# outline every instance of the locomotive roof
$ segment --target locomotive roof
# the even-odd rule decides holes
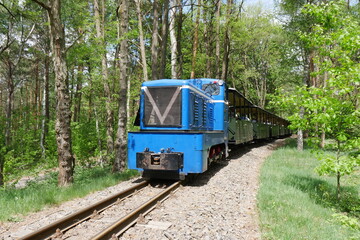
[[[202,84],[206,84],[213,83],[221,81],[222,80],[216,79],[204,78],[200,78],[198,79],[164,79],[148,81],[143,83],[142,86],[166,86],[177,85],[175,86],[182,85],[194,85],[200,87],[201,87]]]

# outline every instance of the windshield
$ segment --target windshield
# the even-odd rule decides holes
[[[143,121],[146,126],[174,126],[176,127],[181,126],[181,87],[149,87],[144,90],[145,99],[144,110],[144,116]]]

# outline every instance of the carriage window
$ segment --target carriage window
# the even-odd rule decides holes
[[[219,95],[220,91],[220,86],[217,84],[212,83],[208,84],[205,84],[202,86],[202,90],[207,93],[211,95]]]
[[[181,126],[181,87],[149,87],[144,90],[145,99],[144,110],[144,116],[143,121],[146,126],[174,127]]]

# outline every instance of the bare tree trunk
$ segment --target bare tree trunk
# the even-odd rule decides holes
[[[169,0],[164,0],[164,7],[162,19],[162,23],[161,42],[161,61],[159,73],[159,79],[161,79],[165,77],[166,58],[167,48],[167,43],[169,28],[168,18],[169,16]]]
[[[5,141],[5,145],[7,149],[11,144],[11,138],[12,118],[12,108],[13,104],[14,92],[15,87],[13,77],[13,64],[12,62],[9,58],[6,62],[7,66],[7,91],[8,93],[6,103],[6,112]]]
[[[81,63],[78,67],[78,69],[76,77],[76,88],[74,98],[74,108],[73,121],[75,122],[79,122],[80,120],[81,102],[82,94],[81,94],[83,78],[83,73],[84,67]]]
[[[145,46],[144,37],[142,24],[141,5],[141,0],[136,0],[136,6],[138,18],[139,37],[140,41],[140,45],[141,59],[143,71],[143,81],[148,81],[148,76],[146,58]]]
[[[199,38],[198,33],[199,29],[200,15],[201,4],[202,4],[201,0],[198,0],[197,13],[195,25],[194,30],[194,36],[193,40],[194,40],[193,44],[192,57],[192,61],[191,74],[190,78],[193,79],[195,78],[196,59],[197,55],[198,40]]]
[[[177,42],[176,46],[177,52],[177,77],[179,80],[183,74],[183,59],[181,45],[182,39],[182,35],[183,15],[183,11],[182,0],[177,0],[178,12],[175,17],[177,28],[177,38],[176,42]]]
[[[303,65],[304,76],[303,79],[303,84],[306,86],[308,86],[310,79],[310,54],[308,54],[305,50],[303,53],[304,60]],[[304,141],[304,134],[303,129],[298,129],[297,138],[297,150],[299,151],[303,151]],[[302,106],[301,106],[299,111],[300,118],[303,119],[305,115],[305,108]]]
[[[108,72],[106,52],[105,31],[104,25],[105,17],[105,0],[101,0],[101,7],[98,0],[94,0],[94,10],[96,30],[97,41],[101,47],[102,52],[101,56],[102,76],[102,80],[104,88],[106,99],[105,108],[106,106],[106,125],[107,133],[106,131],[107,147],[107,155],[109,155],[114,151],[114,147],[113,132],[114,134],[113,125],[114,119],[113,115],[114,115],[113,111],[111,107],[112,99],[112,95],[109,84]]]
[[[228,0],[227,3],[227,11],[226,22],[224,38],[224,53],[222,65],[222,71],[221,78],[226,81],[227,80],[228,72],[229,59],[230,49],[230,36],[229,25],[232,12],[232,10],[233,0]]]
[[[118,12],[119,18],[119,32],[120,46],[119,59],[120,77],[119,112],[118,123],[118,127],[115,144],[115,158],[113,168],[113,172],[118,171],[123,171],[125,168],[125,163],[127,155],[127,140],[126,136],[127,118],[126,107],[127,85],[128,78],[127,77],[128,53],[128,44],[127,40],[128,28],[128,16],[129,18],[128,0],[119,0],[119,8]]]
[[[221,26],[220,22],[221,6],[221,1],[219,0],[217,5],[216,16],[216,48],[215,53],[216,57],[215,61],[216,73],[216,78],[219,79],[220,77],[220,24]]]
[[[204,2],[203,14],[206,19],[205,22],[204,31],[204,35],[206,58],[206,66],[205,77],[209,78],[213,78],[214,77],[213,72],[213,64],[214,60],[213,55],[213,46],[214,26],[214,16],[215,12],[211,10],[211,11],[206,10],[207,8],[212,9],[216,6],[212,6],[210,2],[208,6],[207,3],[208,2]]]
[[[96,132],[98,145],[98,149],[102,149],[102,142],[100,130],[99,123],[99,118],[97,113],[97,109],[95,105],[94,107],[95,124],[95,126]],[[103,164],[102,159],[103,161],[102,152],[103,151],[98,151],[100,152],[101,165]]]
[[[35,60],[35,67],[34,71],[35,77],[34,75],[35,81],[35,92],[33,107],[35,117],[36,125],[34,125],[34,134],[39,128],[40,123],[39,119],[41,106],[40,86],[39,69],[39,60],[37,57]]]
[[[171,77],[172,79],[176,79],[178,77],[177,66],[177,61],[178,57],[177,52],[177,42],[175,29],[176,17],[176,0],[170,0],[170,9],[169,13],[170,19],[170,30],[169,28],[170,34],[170,40],[171,44],[170,48],[171,52]]]
[[[44,68],[45,68],[44,79],[43,99],[42,106],[42,117],[41,136],[40,143],[42,150],[42,156],[45,160],[46,154],[46,149],[45,144],[46,140],[46,136],[48,133],[48,124],[50,115],[49,108],[49,57],[45,55]]]
[[[153,20],[152,39],[151,47],[152,65],[152,79],[155,80],[159,79],[159,30],[159,17],[158,4],[158,0],[154,0],[153,3]]]
[[[32,0],[41,6],[47,11],[50,25],[50,35],[54,67],[55,77],[55,84],[57,100],[56,113],[56,122],[55,126],[57,145],[59,167],[58,184],[60,186],[69,186],[73,181],[73,175],[75,164],[75,160],[72,152],[71,133],[70,125],[71,121],[70,98],[68,86],[66,59],[64,27],[61,20],[61,0],[49,0],[49,6],[38,0]]]

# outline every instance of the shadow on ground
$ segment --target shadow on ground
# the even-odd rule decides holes
[[[291,186],[296,188],[309,195],[310,198],[314,200],[316,204],[318,204],[328,208],[332,208],[338,211],[347,213],[352,216],[356,217],[360,219],[360,202],[359,193],[355,187],[350,187],[346,186],[341,188],[341,195],[340,200],[337,199],[336,186],[318,178],[307,176],[290,175],[285,178],[284,183]]]

